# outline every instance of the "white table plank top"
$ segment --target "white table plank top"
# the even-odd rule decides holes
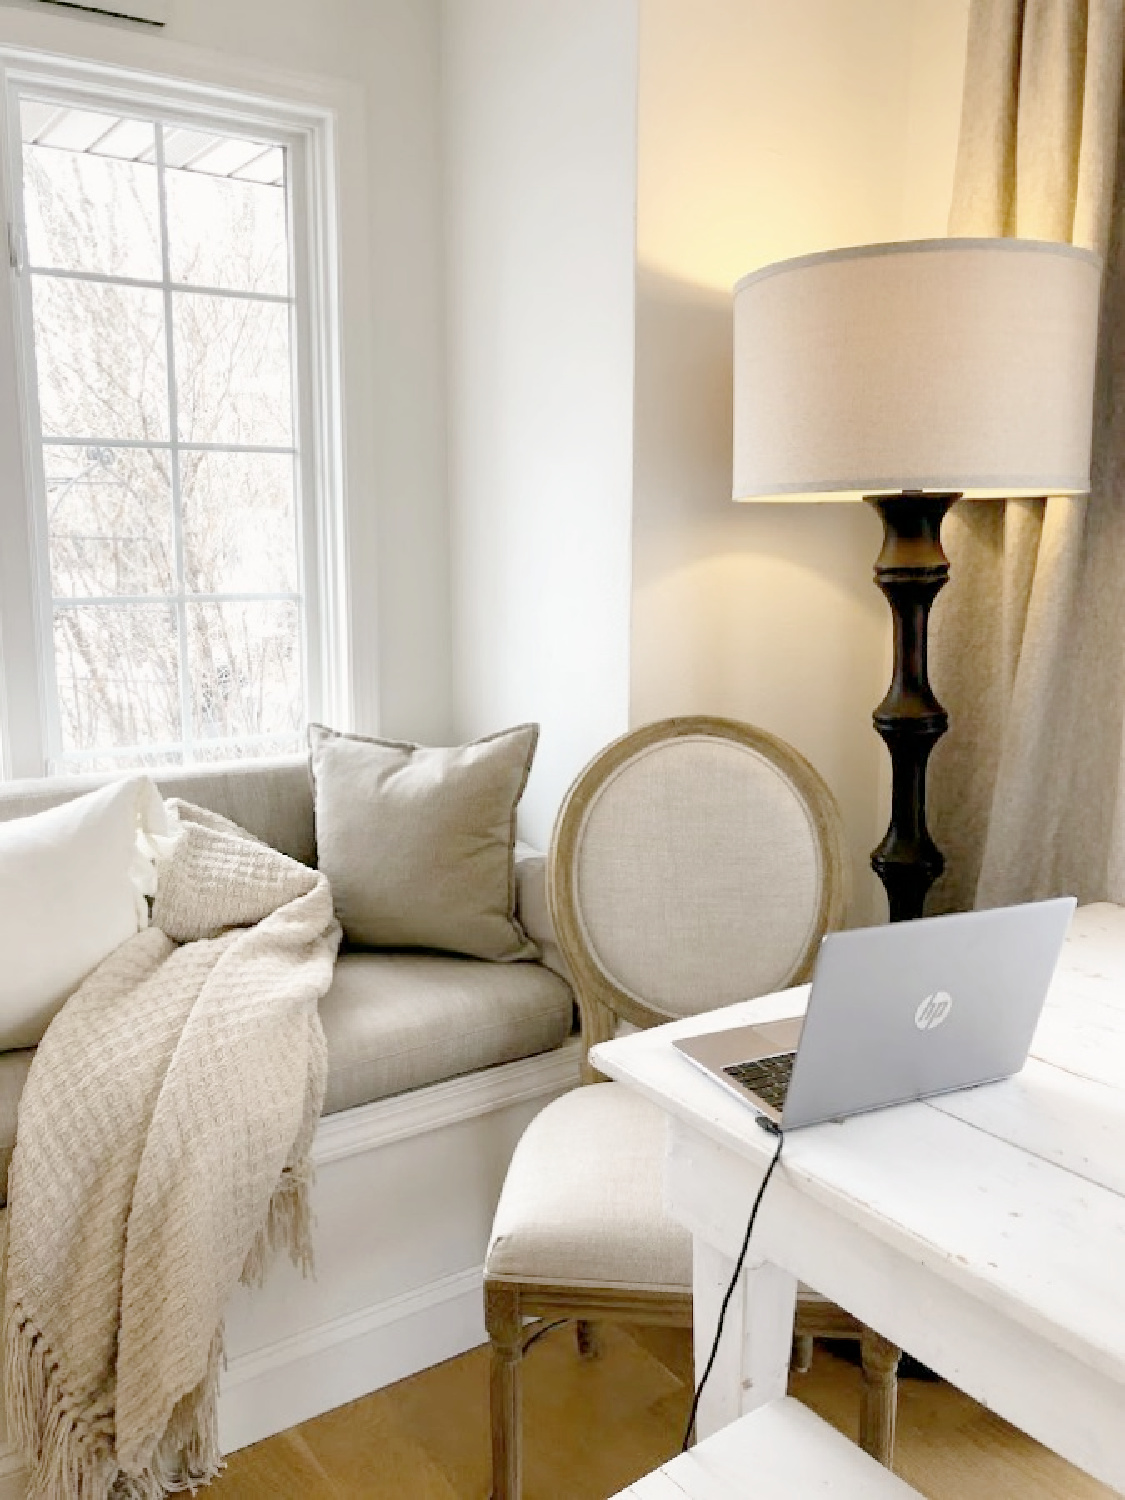
[[[1125,988],[1125,910],[1103,904],[1078,911],[1025,1070],[1012,1080],[792,1133],[787,1137],[781,1168],[801,1189],[991,1305],[1112,1379],[1125,1383]],[[638,1088],[670,1112],[741,1155],[765,1162],[773,1147],[744,1106],[666,1045],[671,1036],[800,1013],[808,993],[804,987],[601,1045],[593,1053],[599,1069]]]

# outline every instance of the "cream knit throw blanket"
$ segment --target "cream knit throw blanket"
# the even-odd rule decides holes
[[[316,1004],[329,985],[339,935],[325,878],[258,842],[222,818],[180,804],[181,835],[161,863],[152,925],[109,955],[68,1002],[39,1047],[19,1108],[18,1141],[10,1172],[4,1323],[4,1376],[9,1428],[30,1466],[32,1500],[150,1500],[206,1482],[220,1469],[216,1409],[224,1306],[238,1280],[260,1280],[271,1248],[284,1247],[299,1264],[309,1263],[308,1154],[323,1099],[327,1056]]]

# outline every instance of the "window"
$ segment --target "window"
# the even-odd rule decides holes
[[[54,772],[164,765],[297,751],[309,712],[322,713],[327,638],[318,611],[322,535],[315,414],[325,408],[308,355],[310,298],[302,138],[291,130],[163,110],[115,93],[101,97],[29,83],[11,85],[10,130],[19,123],[12,208],[32,511],[30,537],[42,766]]]

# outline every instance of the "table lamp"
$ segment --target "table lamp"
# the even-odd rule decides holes
[[[892,684],[872,718],[891,755],[892,787],[890,827],[870,859],[886,890],[892,921],[916,917],[945,864],[926,827],[926,771],[930,753],[949,723],[927,680],[927,636],[930,607],[950,572],[940,541],[941,521],[953,501],[1079,494],[1088,491],[1101,264],[1097,255],[1068,245],[1025,240],[965,238],[874,245],[812,255],[772,265],[739,281],[734,296],[734,500],[865,500],[879,510],[885,539],[873,572],[893,615]]]

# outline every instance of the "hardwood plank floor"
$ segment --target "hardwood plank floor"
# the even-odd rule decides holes
[[[487,1350],[479,1349],[231,1456],[226,1473],[207,1492],[217,1500],[488,1500]],[[577,1355],[572,1325],[563,1326],[537,1342],[525,1364],[525,1500],[603,1500],[677,1451],[691,1396],[691,1344],[684,1330],[602,1327],[603,1357],[588,1362]],[[896,1470],[931,1500],[1111,1500],[1112,1494],[945,1384],[906,1380],[901,1383]],[[819,1348],[810,1373],[792,1379],[791,1392],[852,1437],[857,1426],[859,1375],[855,1368]]]

